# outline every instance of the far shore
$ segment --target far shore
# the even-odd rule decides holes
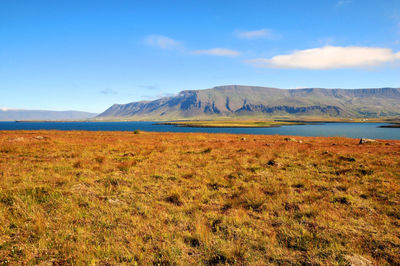
[[[239,121],[241,120],[233,121],[216,121],[210,120],[212,121],[190,121],[182,122],[184,121],[165,122],[155,123],[158,125],[171,125],[179,127],[185,127],[208,128],[264,128],[279,127],[283,125],[302,125],[306,124],[302,122],[297,122],[275,121]]]
[[[381,128],[400,128],[400,123],[393,123],[393,124],[378,126]]]
[[[19,120],[13,122],[19,123],[40,123],[61,122],[66,123],[71,122],[153,122],[157,125],[171,125],[179,127],[213,128],[269,128],[290,125],[311,125],[326,123],[387,123],[387,125],[380,125],[379,128],[400,128],[400,118],[334,118],[312,117],[301,117],[297,118],[274,118],[264,119],[256,118],[252,119],[248,118],[242,119],[199,119],[185,120],[181,119],[161,120],[149,120],[111,119],[98,120],[100,119],[74,120]],[[12,122],[14,121],[0,121],[3,122]]]

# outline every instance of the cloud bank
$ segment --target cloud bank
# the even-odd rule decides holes
[[[385,48],[355,47],[325,46],[326,47],[294,51],[293,53],[284,55],[278,55],[271,58],[257,58],[246,61],[258,67],[271,68],[309,69],[327,69],[350,68],[372,67],[381,65],[385,63],[393,62],[400,59],[400,52],[394,53],[391,49]]]
[[[197,50],[193,51],[193,54],[203,55],[222,56],[229,56],[231,57],[240,55],[240,52],[234,50],[223,48],[211,48],[213,49],[201,50]]]
[[[255,39],[272,37],[272,31],[269,29],[259,29],[261,30],[247,31],[237,31],[236,34],[237,37],[243,39]]]
[[[178,41],[173,39],[166,36],[160,35],[148,35],[144,40],[145,43],[150,46],[161,49],[178,49],[182,47],[182,43]]]

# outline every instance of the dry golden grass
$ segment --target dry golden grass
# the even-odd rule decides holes
[[[260,265],[265,264],[344,264],[359,259],[365,259],[377,264],[400,264],[400,141],[395,141],[358,145],[357,139],[297,137],[301,142],[282,136],[258,136],[246,135],[112,132],[46,131],[0,132],[0,264],[153,264],[157,265],[218,264]]]

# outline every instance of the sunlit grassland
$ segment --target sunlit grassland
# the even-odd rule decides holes
[[[341,138],[326,138],[247,135],[125,132],[33,131],[2,131],[0,135],[0,264],[38,264],[42,263],[67,264],[183,264],[246,264],[250,265],[303,263],[322,264],[345,264],[358,255],[377,264],[400,264],[400,141],[388,141],[359,145],[357,139]]]

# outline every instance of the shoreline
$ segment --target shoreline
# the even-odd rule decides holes
[[[171,122],[167,122],[163,123],[156,123],[153,125],[169,125],[177,127],[201,128],[278,128],[282,126],[299,125],[306,125],[306,123],[301,123],[285,124],[281,124],[261,125],[215,125],[209,124],[211,125],[200,124],[198,125],[189,123]]]
[[[392,123],[388,125],[384,125],[378,127],[380,128],[400,128],[400,123]]]

